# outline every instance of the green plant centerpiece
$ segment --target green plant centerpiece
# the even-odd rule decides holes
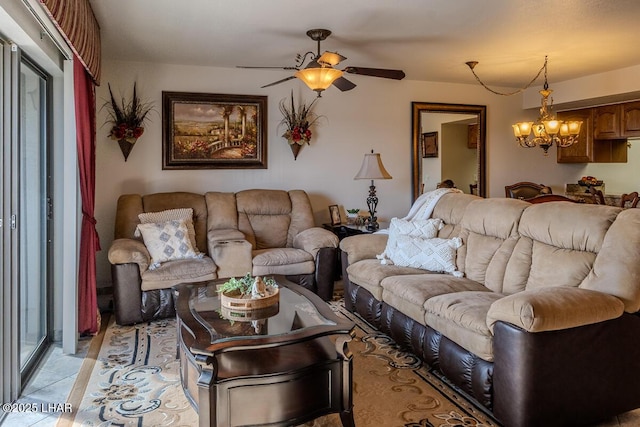
[[[272,278],[253,277],[248,273],[240,278],[232,278],[220,286],[217,291],[221,294],[221,301],[223,308],[228,308],[236,310],[253,310],[267,307],[278,302],[279,298],[279,290],[276,281]]]

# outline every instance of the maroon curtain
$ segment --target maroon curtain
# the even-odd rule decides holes
[[[74,56],[74,88],[76,123],[76,136],[79,174],[82,209],[82,219],[80,241],[78,282],[78,331],[82,334],[95,334],[98,330],[98,319],[99,315],[97,303],[96,274],[96,252],[100,249],[99,238],[95,227],[96,221],[94,217],[95,197],[95,146],[96,124],[95,97],[95,86],[93,81],[78,58]]]

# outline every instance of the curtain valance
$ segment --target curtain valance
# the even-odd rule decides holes
[[[88,0],[40,0],[45,9],[61,32],[80,61],[96,84],[99,85],[100,81],[101,67],[101,51],[100,30],[99,25],[92,10]]]

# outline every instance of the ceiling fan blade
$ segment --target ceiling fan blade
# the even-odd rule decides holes
[[[264,88],[276,85],[287,81],[296,78],[295,76],[289,76],[289,77],[282,79],[266,85],[260,87],[263,88]]]
[[[402,70],[384,69],[375,68],[357,67],[350,67],[345,68],[344,72],[362,75],[400,80],[404,78],[405,74]]]
[[[293,66],[287,66],[283,67],[277,66],[236,66],[236,68],[251,69],[272,69],[293,70],[298,70],[298,68]]]
[[[333,85],[342,91],[347,91],[352,89],[356,87],[354,83],[347,79],[343,77],[340,77],[333,82]]]

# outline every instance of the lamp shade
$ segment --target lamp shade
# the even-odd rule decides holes
[[[300,70],[295,73],[295,76],[304,82],[312,90],[320,92],[327,89],[335,80],[342,76],[343,71],[327,67],[314,67],[312,68],[307,68]]]
[[[335,66],[336,65],[347,58],[341,55],[336,52],[332,52],[326,51],[318,58],[317,62],[321,64],[327,64],[331,66]]]
[[[392,176],[388,173],[384,167],[379,153],[367,153],[364,157],[363,162],[359,171],[353,179],[392,179]]]

